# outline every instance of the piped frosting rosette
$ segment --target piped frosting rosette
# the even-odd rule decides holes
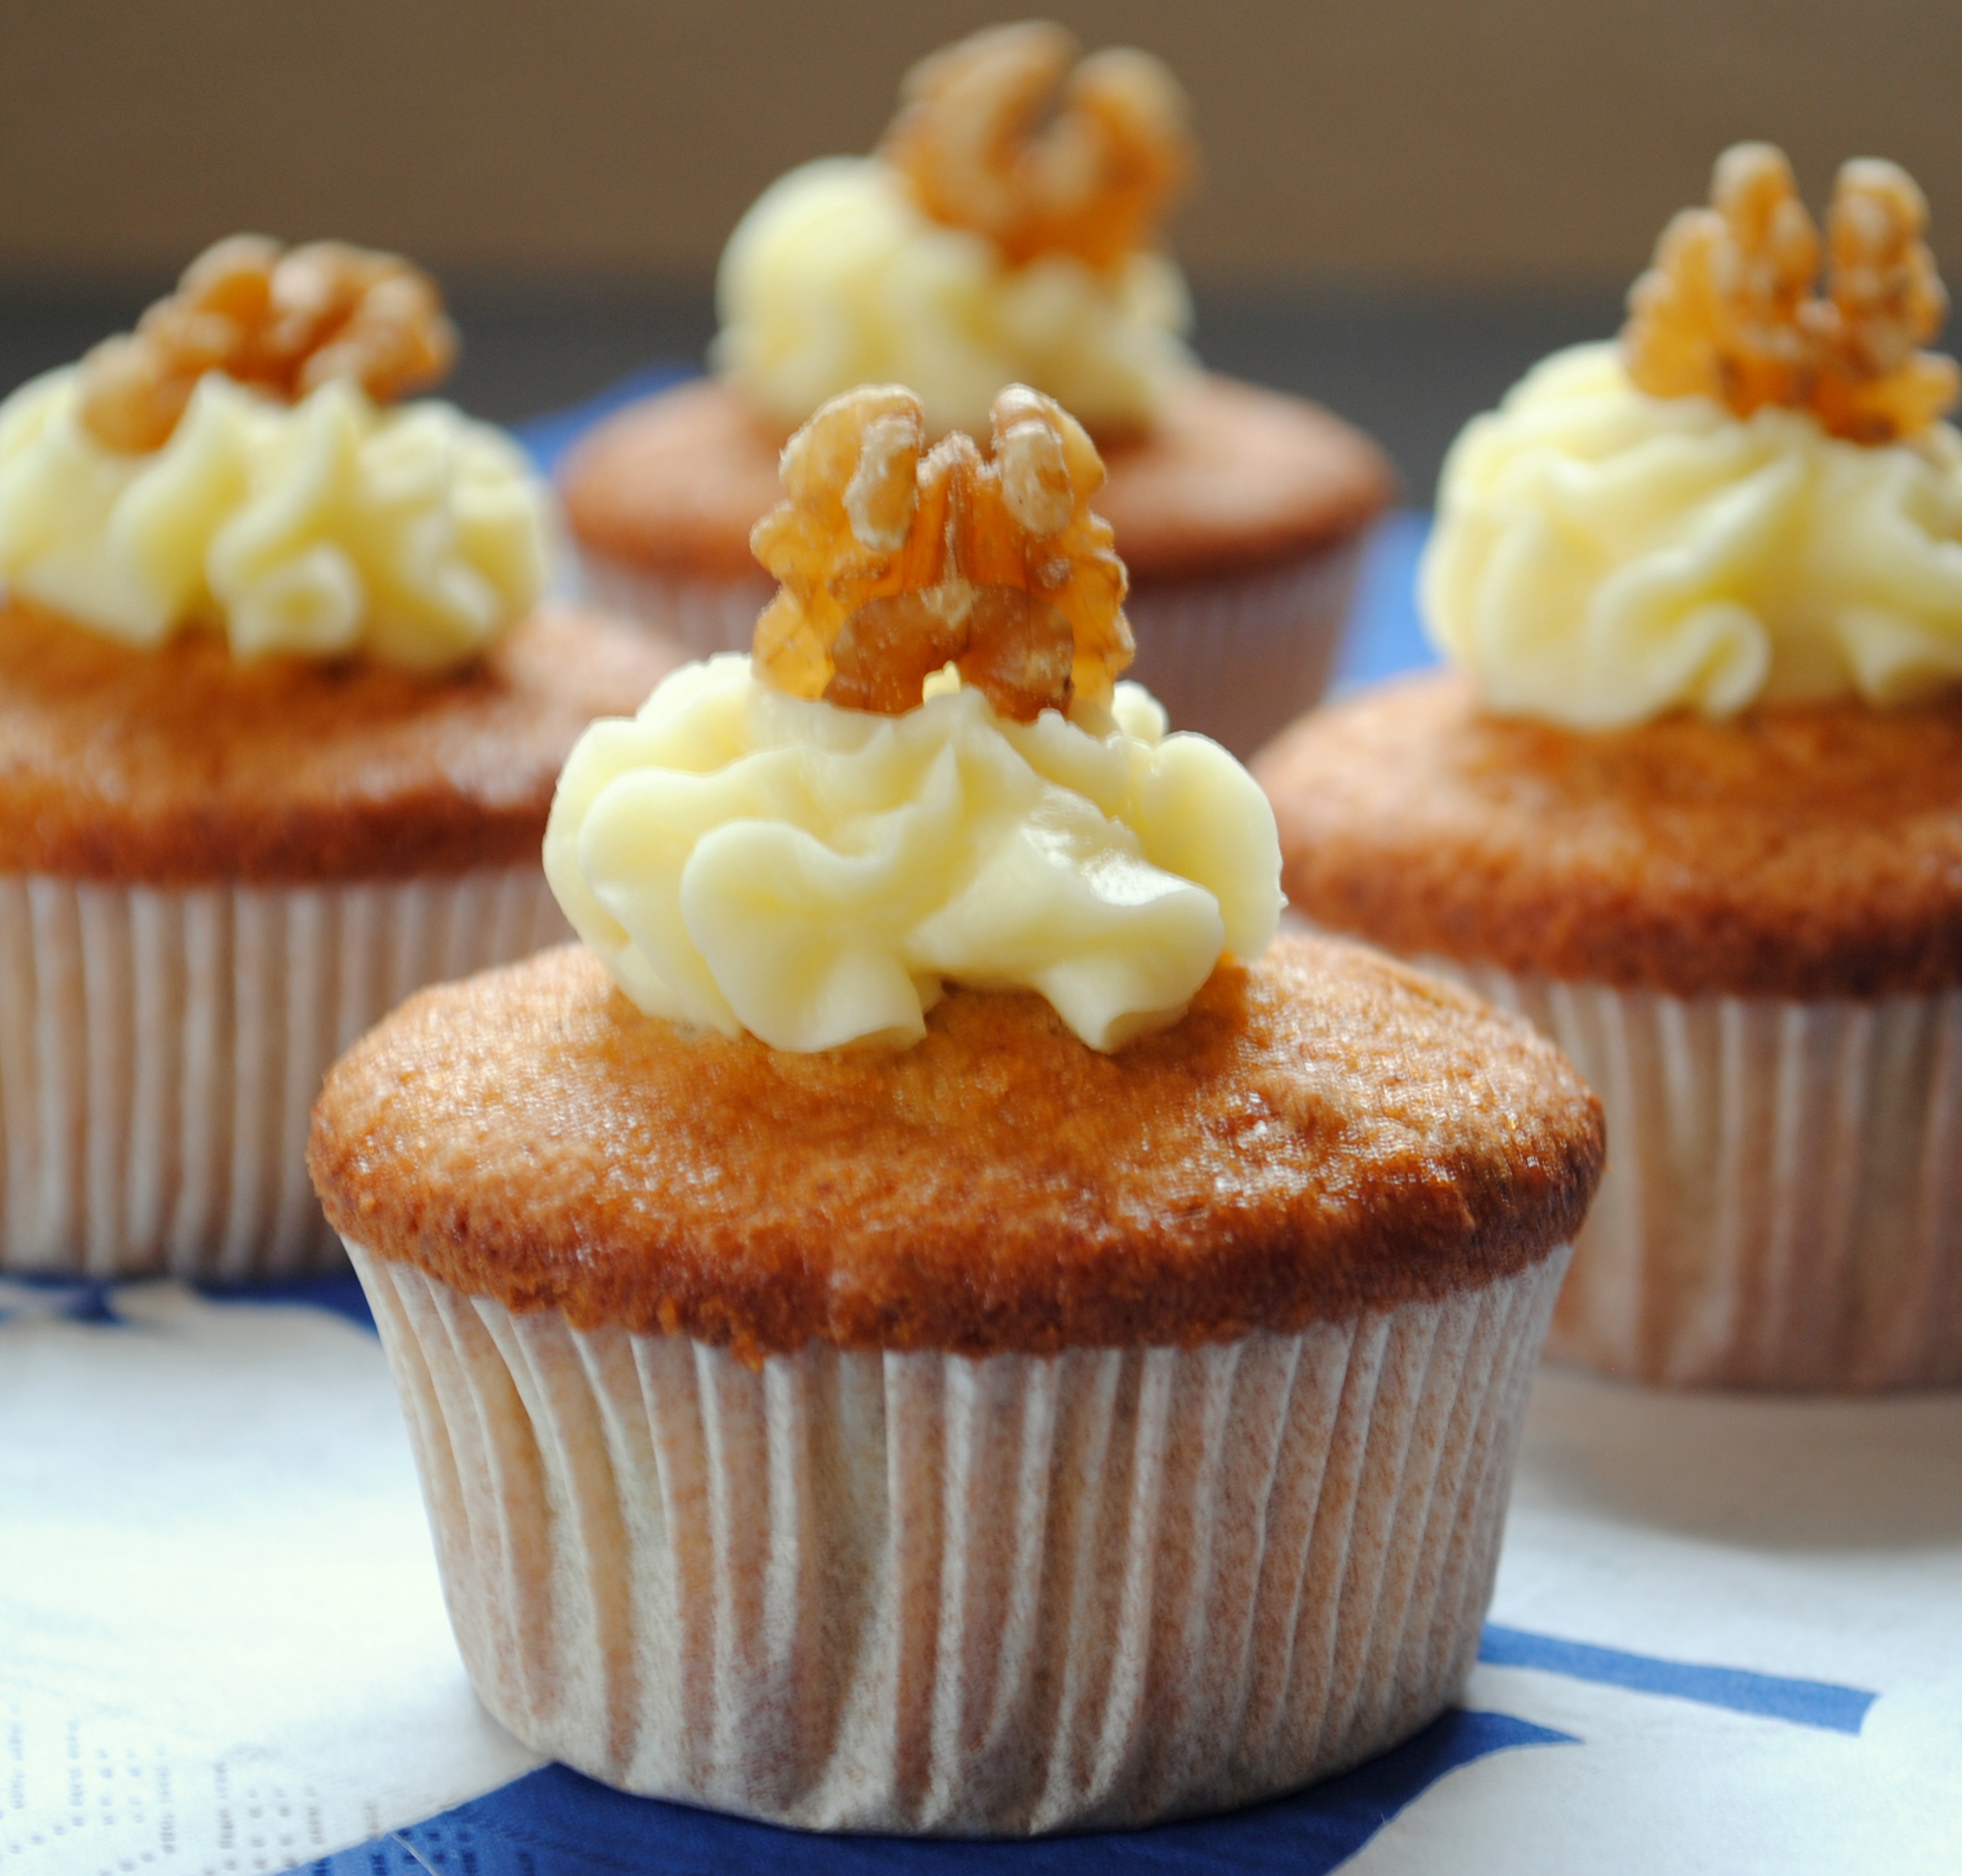
[[[106,340],[80,363],[33,379],[0,405],[0,579],[13,593],[128,645],[149,647],[194,625],[222,630],[235,655],[367,656],[410,668],[434,670],[469,662],[533,607],[546,585],[551,537],[550,497],[513,440],[439,401],[392,402],[441,376],[455,347],[433,283],[399,257],[326,242],[292,248],[247,235],[216,243],[188,268],[174,293],[148,309],[134,333]]]
[[[1810,413],[1767,404],[1741,419],[1705,397],[1655,398],[1635,387],[1617,346],[1601,343],[1560,352],[1536,367],[1493,413],[1474,420],[1452,450],[1440,484],[1439,525],[1422,569],[1421,605],[1440,648],[1472,671],[1490,707],[1583,728],[1615,728],[1684,706],[1721,717],[1755,702],[1808,700],[1854,692],[1877,705],[1913,700],[1962,679],[1962,435],[1944,423],[1910,441],[1871,447],[1830,435]]]
[[[1190,300],[1177,265],[1157,247],[1158,225],[1192,167],[1184,100],[1169,70],[1146,54],[1120,48],[1084,57],[1061,28],[1035,21],[989,29],[938,51],[907,75],[901,108],[877,154],[807,163],[775,182],[743,217],[726,247],[719,273],[716,366],[762,413],[789,427],[859,382],[902,381],[919,392],[933,432],[982,429],[995,393],[1011,381],[1036,383],[1099,432],[1144,428],[1173,387],[1196,368],[1181,338],[1192,323]]]
[[[445,404],[427,400],[396,409],[377,405],[356,383],[334,379],[289,408],[214,372],[201,379],[171,438],[153,453],[131,455],[106,449],[77,418],[77,372],[68,367],[30,382],[0,407],[0,574],[14,593],[134,646],[153,645],[193,623],[221,627],[236,655],[372,656],[413,668],[437,668],[471,658],[534,604],[543,590],[549,559],[549,498],[513,442]]]
[[[547,874],[573,923],[644,1011],[798,1050],[916,1041],[942,982],[1037,990],[1087,1043],[1103,1050],[1178,1018],[1224,949],[1250,958],[1265,948],[1277,922],[1279,851],[1270,810],[1245,770],[1207,738],[1165,733],[1164,715],[1138,686],[1120,685],[1110,732],[1095,735],[1050,710],[1027,725],[999,716],[977,689],[955,688],[893,718],[792,697],[755,677],[747,657],[731,653],[675,673],[634,720],[595,725],[567,766],[546,845]]]

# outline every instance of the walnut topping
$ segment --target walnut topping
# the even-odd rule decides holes
[[[329,241],[286,249],[264,237],[242,235],[216,242],[187,268],[175,293],[148,308],[133,334],[112,338],[89,352],[81,366],[79,415],[90,433],[109,448],[135,455],[154,450],[168,441],[200,378],[213,370],[283,401],[296,401],[333,378],[352,378],[377,401],[387,401],[440,380],[454,360],[457,342],[433,281],[400,257]]]
[[[1073,253],[1096,268],[1110,268],[1153,242],[1158,223],[1191,174],[1193,158],[1183,94],[1163,63],[1139,50],[1112,49],[1076,61],[1077,43],[1062,29],[1043,22],[989,29],[927,57],[911,70],[901,86],[901,107],[882,143],[880,154],[906,179],[923,210],[937,221],[989,236],[1012,265],[1047,252]]]
[[[1947,300],[1925,242],[1926,202],[1913,180],[1895,164],[1863,158],[1842,166],[1828,219],[1827,294],[1815,292],[1821,243],[1782,152],[1767,144],[1746,143],[1725,152],[1715,169],[1710,208],[1682,210],[1664,232],[1652,267],[1634,284],[1622,343],[1632,380],[1655,397],[1710,396],[1741,417],[1769,403],[1810,411],[1830,434],[1865,444],[1882,444],[1924,430],[1954,403],[1959,379],[1954,361],[1917,349],[1941,329]]]
[[[889,715],[918,706],[926,678],[951,662],[1000,714],[1024,722],[1076,700],[1103,703],[1134,650],[1122,605],[1128,581],[1108,523],[1089,512],[1088,499],[1105,478],[1102,460],[1080,425],[1051,400],[1023,386],[1009,386],[994,402],[989,456],[957,431],[927,452],[921,401],[903,387],[863,387],[827,403],[788,443],[781,469],[787,499],[756,526],[751,548],[782,587],[757,623],[753,651],[757,673],[791,694]]]

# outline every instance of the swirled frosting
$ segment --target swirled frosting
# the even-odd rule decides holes
[[[125,454],[104,447],[75,418],[76,373],[71,366],[29,382],[0,406],[0,577],[13,592],[132,646],[153,646],[193,623],[221,627],[241,657],[282,652],[331,657],[358,652],[413,668],[437,668],[470,658],[532,606],[545,585],[549,538],[547,496],[515,444],[440,402],[380,408],[354,384],[337,379],[289,407],[211,372],[202,379],[169,441],[149,454]]]
[[[1178,1019],[1224,950],[1252,957],[1270,940],[1282,905],[1273,813],[1249,775],[1219,746],[1196,735],[1165,735],[1163,712],[1139,686],[1120,683],[1111,720],[1096,735],[1050,710],[1026,725],[996,715],[981,694],[942,674],[917,709],[888,717],[791,697],[753,677],[747,657],[729,653],[672,674],[633,719],[604,720],[587,730],[563,770],[545,843],[546,873],[569,920],[642,1011],[802,1052],[853,1043],[911,1044],[946,980],[976,987],[1032,987],[1091,1047],[1106,1050]]]
[[[1634,388],[1612,344],[1556,353],[1526,376],[1495,412],[1473,420],[1452,448],[1440,484],[1439,518],[1420,573],[1420,599],[1432,637],[1446,656],[1470,668],[1491,708],[1589,729],[1627,725],[1684,706],[1720,718],[1757,701],[1801,701],[1854,693],[1878,705],[1908,701],[1962,680],[1962,435],[1942,424],[1911,442],[1870,447],[1830,437],[1807,413],[1767,406],[1741,420],[1704,398],[1655,398]]]
[[[713,352],[714,365],[770,417],[794,427],[828,399],[861,382],[905,382],[922,398],[931,429],[986,434],[990,403],[1006,383],[1025,382],[1056,398],[1093,430],[1146,425],[1173,384],[1196,366],[1179,335],[1191,325],[1190,303],[1178,268],[1161,253],[1138,252],[1108,273],[1068,254],[1050,254],[1011,267],[984,235],[932,221],[915,205],[896,173],[876,158],[835,158],[809,163],[779,179],[749,210],[732,235],[721,261],[717,293],[722,326]]]

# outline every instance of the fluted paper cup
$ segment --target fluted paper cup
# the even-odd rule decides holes
[[[686,1338],[573,1328],[558,1312],[516,1312],[350,1244],[405,1402],[454,1631],[480,1697],[495,1718],[532,1748],[627,1790],[808,1828],[984,1836],[1120,1825],[1239,1805],[1342,1769],[1419,1729],[1454,1697],[1474,1661],[1525,1396],[1566,1251],[1485,1288],[1342,1323],[1199,1349],[1085,1349],[1049,1357],[806,1350],[754,1364]]]
[[[1135,662],[1125,675],[1144,684],[1166,707],[1173,728],[1202,731],[1243,758],[1318,701],[1326,687],[1359,571],[1362,543],[1359,536],[1243,575],[1145,584],[1134,589],[1125,604],[1138,647]],[[758,616],[776,592],[775,584],[760,576],[720,581],[654,573],[588,551],[583,558],[585,595],[597,606],[634,618],[685,647],[693,658],[750,648]]]
[[[1962,993],[1807,1001],[1714,995],[1693,998],[1571,983],[1426,959],[1429,967],[1525,1016],[1566,1052],[1601,1099],[1608,1125],[1608,1164],[1553,1320],[1549,1354],[1647,1382],[1813,1391],[1861,1391],[1962,1383]]]
[[[1244,759],[1320,700],[1327,686],[1361,565],[1363,538],[1357,536],[1279,564],[1237,576],[1142,585],[1125,601],[1137,647],[1136,661],[1125,675],[1144,684],[1166,708],[1173,729],[1202,731]]]
[[[641,623],[686,649],[688,657],[702,660],[725,651],[750,651],[758,617],[776,593],[776,583],[760,573],[721,579],[643,569],[586,548],[579,556],[581,590],[585,600],[601,610]]]
[[[163,1271],[186,1277],[247,1280],[345,1266],[341,1248],[319,1212],[303,1160],[310,1111],[327,1068],[356,1037],[418,987],[520,958],[569,935],[537,864],[441,878],[304,887],[156,887],[0,874],[0,1268],[112,1276]]]

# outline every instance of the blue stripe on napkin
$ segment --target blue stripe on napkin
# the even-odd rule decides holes
[[[1797,1724],[1856,1735],[1877,1695],[1846,1686],[1765,1674],[1752,1671],[1660,1659],[1487,1624],[1484,1630],[1478,1658],[1492,1666],[1535,1669],[1645,1693],[1669,1696]]]
[[[818,1835],[794,1832],[685,1806],[626,1795],[554,1765],[423,1823],[305,1866],[305,1876],[716,1876],[774,1868],[786,1876],[1217,1876],[1219,1872],[1322,1876],[1352,1855],[1399,1811],[1454,1769],[1508,1748],[1575,1743],[1570,1736],[1503,1713],[1452,1710],[1401,1746],[1350,1772],[1290,1796],[1228,1815],[1129,1832],[1010,1842]]]
[[[250,1306],[310,1307],[340,1315],[359,1326],[376,1333],[375,1319],[358,1279],[350,1271],[318,1276],[270,1280],[247,1284],[198,1282],[192,1286],[201,1297],[217,1303]]]

